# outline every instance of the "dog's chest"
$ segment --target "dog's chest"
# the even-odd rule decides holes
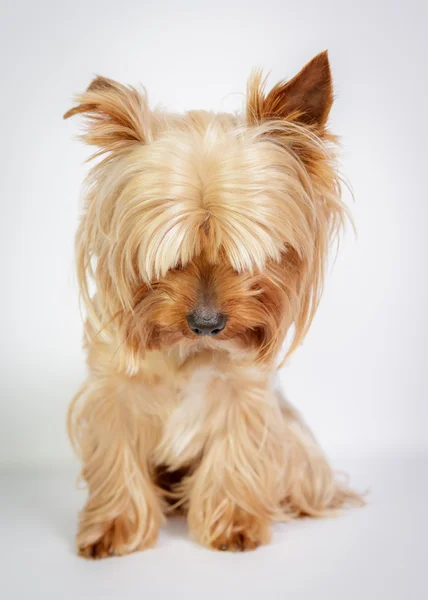
[[[169,405],[169,409],[165,417],[160,441],[155,451],[155,456],[157,464],[166,464],[170,467],[177,468],[190,464],[200,455],[205,442],[218,418],[224,399],[224,383],[218,371],[212,367],[202,367],[195,371],[183,385],[175,399]]]

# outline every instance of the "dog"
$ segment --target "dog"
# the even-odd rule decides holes
[[[362,503],[361,497],[337,478],[301,416],[275,390],[274,375],[279,366],[287,336],[287,358],[303,341],[319,304],[328,252],[349,214],[341,198],[341,180],[337,170],[336,139],[326,127],[334,96],[327,52],[321,52],[290,81],[281,81],[268,91],[263,73],[254,70],[248,82],[245,110],[237,115],[192,110],[184,115],[149,109],[146,93],[98,75],[63,118],[81,114],[86,117],[83,141],[96,147],[95,162],[86,183],[83,213],[76,237],[77,277],[86,313],[85,340],[90,374],[70,405],[68,420],[69,436],[82,461],[82,477],[88,487],[88,499],[80,515],[77,539],[78,553],[89,558],[122,555],[152,546],[168,513],[185,512],[191,536],[201,544],[217,550],[250,550],[269,542],[272,522],[303,516],[319,517],[332,514],[344,505]]]

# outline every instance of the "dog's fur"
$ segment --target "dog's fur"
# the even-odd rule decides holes
[[[201,543],[216,549],[251,549],[270,540],[270,522],[302,515],[325,516],[350,501],[359,502],[359,496],[337,481],[325,458],[300,416],[273,391],[272,379],[287,332],[293,332],[288,355],[302,342],[318,305],[329,246],[342,226],[347,210],[342,202],[334,152],[335,138],[325,129],[333,97],[327,52],[319,54],[291,81],[278,83],[266,94],[264,81],[257,71],[249,80],[245,115],[234,115],[192,111],[182,116],[148,108],[145,93],[101,77],[95,78],[65,117],[80,113],[87,117],[84,141],[97,147],[98,160],[88,177],[84,210],[77,236],[77,275],[87,312],[86,333],[89,375],[69,409],[69,435],[80,453],[90,497],[80,516],[78,547],[81,555],[96,558],[114,554],[119,555],[152,546],[167,512],[179,508],[186,512],[191,533]],[[214,337],[194,335],[185,319],[195,309],[209,306],[227,316],[226,328]]]

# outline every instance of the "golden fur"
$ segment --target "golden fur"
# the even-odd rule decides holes
[[[180,115],[150,110],[144,93],[98,76],[65,117],[82,112],[87,118],[84,141],[97,147],[97,162],[88,176],[83,214],[76,241],[78,279],[87,314],[85,333],[89,370],[88,378],[69,408],[69,434],[84,463],[82,473],[90,494],[80,517],[78,544],[80,554],[90,557],[123,554],[152,545],[168,510],[185,510],[192,535],[203,544],[217,549],[250,549],[269,541],[271,521],[303,515],[324,516],[350,501],[360,502],[359,496],[338,482],[314,439],[296,412],[273,391],[272,379],[286,335],[292,332],[288,355],[301,343],[310,325],[320,297],[328,248],[342,226],[347,211],[341,200],[334,150],[334,139],[325,128],[332,101],[332,86],[327,54],[319,54],[290,82],[280,82],[267,94],[260,74],[255,72],[249,81],[245,114],[237,116],[196,111]],[[196,336],[187,323],[187,316],[200,305],[213,307],[227,317],[226,327],[214,337]],[[159,473],[169,474],[174,483],[165,486]]]

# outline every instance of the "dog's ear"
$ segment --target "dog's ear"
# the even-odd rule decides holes
[[[64,120],[76,114],[83,114],[87,117],[86,132],[82,137],[87,144],[97,146],[101,149],[100,153],[113,151],[135,143],[143,143],[147,141],[147,124],[149,111],[146,96],[133,88],[103,77],[97,76],[90,84],[85,92],[76,96],[75,100],[78,104],[64,114]]]
[[[265,83],[260,72],[256,72],[249,80],[247,94],[247,121],[252,125],[268,120],[289,120],[305,125],[310,125],[319,133],[323,132],[333,101],[333,92],[332,81],[327,50],[317,55],[308,63],[303,68],[297,75],[288,82],[282,81],[278,83],[266,94],[265,89]]]

